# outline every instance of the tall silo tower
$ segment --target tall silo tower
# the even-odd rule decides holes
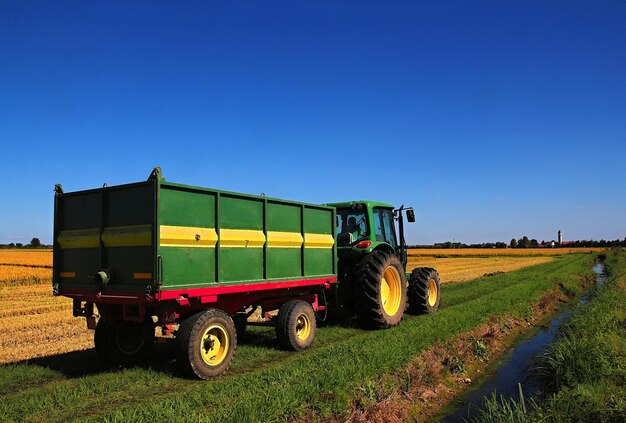
[[[558,233],[558,245],[562,245],[563,241],[563,239],[561,230],[559,230]]]

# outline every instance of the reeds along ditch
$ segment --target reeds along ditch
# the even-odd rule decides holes
[[[486,398],[481,411],[472,421],[482,422],[505,421],[517,422],[536,421],[580,421],[609,422],[626,421],[626,308],[626,255],[623,250],[616,250],[606,254],[607,281],[602,285],[596,286],[591,301],[578,307],[569,319],[562,325],[555,341],[538,357],[530,370],[532,375],[542,382],[544,392],[527,402],[524,410],[520,399],[500,400],[494,397]]]

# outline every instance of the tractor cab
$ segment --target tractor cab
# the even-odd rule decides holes
[[[405,268],[406,266],[406,245],[404,235],[404,225],[403,212],[407,213],[407,219],[410,223],[415,221],[413,209],[401,207],[397,210],[390,204],[372,201],[354,201],[350,202],[327,204],[336,208],[336,225],[338,258],[340,262],[358,262],[365,255],[377,250],[383,250],[391,252],[399,258]]]
[[[423,268],[414,269],[410,276],[406,272],[407,261],[406,244],[404,234],[404,213],[409,222],[415,222],[414,209],[402,206],[396,209],[390,204],[371,201],[353,201],[349,202],[326,204],[336,208],[336,239],[338,266],[338,283],[329,303],[336,305],[339,312],[358,314],[361,321],[374,328],[382,328],[397,325],[401,320],[408,301],[410,310],[430,312],[437,309],[439,301],[439,281],[435,270]],[[423,303],[424,290],[430,291],[432,300],[430,305]],[[430,288],[423,288],[429,284],[428,280],[432,281]]]

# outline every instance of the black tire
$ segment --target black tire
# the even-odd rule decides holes
[[[286,350],[301,351],[309,347],[313,341],[316,329],[316,319],[314,311],[310,304],[301,300],[291,300],[281,306],[279,310],[276,326],[276,332],[279,345],[282,349]]]
[[[118,322],[107,322],[100,320],[97,325],[94,335],[94,342],[97,354],[101,360],[107,363],[117,365],[130,365],[138,363],[146,359],[151,351],[154,344],[154,327],[151,323],[126,322],[122,321]]]
[[[190,316],[181,323],[176,335],[177,343],[177,362],[182,371],[190,376],[206,380],[223,375],[230,367],[234,356],[237,343],[237,335],[232,318],[222,310],[214,309],[209,309]]]
[[[420,268],[415,268],[412,272],[409,279],[408,298],[409,303],[408,312],[411,314],[426,314],[435,312],[439,307],[441,295],[440,294],[440,282],[438,272],[433,268],[422,267]]]
[[[112,360],[109,353],[109,345],[110,333],[111,329],[109,324],[101,319],[97,323],[94,335],[94,343],[96,352],[100,360],[105,363],[112,364]]]
[[[233,319],[237,336],[237,343],[240,344],[244,343],[246,338],[247,324],[248,315],[244,313],[238,313],[233,316]]]
[[[367,328],[376,329],[383,329],[397,325],[402,321],[407,300],[407,287],[406,278],[402,264],[396,255],[386,251],[374,251],[362,259],[356,269],[355,275],[357,286],[357,313],[360,323]],[[384,276],[388,275],[393,274],[390,278],[391,282],[383,281]],[[385,290],[389,291],[385,300]],[[386,289],[383,284],[387,285]]]

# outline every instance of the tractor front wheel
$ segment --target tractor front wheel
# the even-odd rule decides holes
[[[433,268],[421,267],[413,270],[410,276],[408,291],[409,306],[408,311],[412,314],[422,314],[433,313],[439,308],[440,300],[440,282],[438,272]]]
[[[407,284],[402,264],[396,255],[386,251],[374,251],[362,259],[356,270],[356,280],[358,285],[357,302],[357,314],[362,325],[373,329],[382,329],[398,325],[403,317],[407,299]]]
[[[281,348],[286,350],[301,351],[309,347],[313,341],[316,329],[316,319],[314,311],[310,304],[301,300],[291,300],[281,306],[278,314],[278,318],[276,326],[276,331],[278,342]]]
[[[191,376],[207,380],[224,374],[229,368],[233,359],[237,342],[237,337],[235,328],[232,318],[222,310],[214,309],[209,309],[190,316],[181,323],[176,335],[178,347],[178,354],[177,361],[182,371]]]

